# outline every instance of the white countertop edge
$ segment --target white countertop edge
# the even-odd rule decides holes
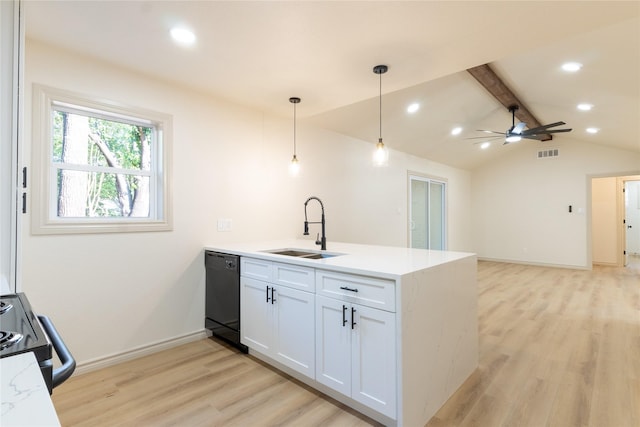
[[[477,257],[472,253],[405,248],[400,247],[369,245],[335,242],[327,242],[327,251],[322,251],[312,240],[291,239],[285,240],[205,245],[205,250],[306,266],[318,268],[326,268],[347,273],[362,274],[397,279],[404,275],[461,259],[471,257]],[[320,259],[309,259],[275,254],[266,252],[278,249],[301,249],[318,253],[323,252],[330,254],[341,254],[333,257]]]
[[[37,361],[33,352],[28,352],[0,359],[1,397],[1,405],[0,426],[61,426]]]

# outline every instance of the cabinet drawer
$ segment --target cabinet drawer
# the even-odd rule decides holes
[[[270,282],[272,279],[272,262],[269,261],[251,258],[241,257],[241,267],[240,272],[241,276],[248,277],[256,279]]]
[[[316,293],[322,295],[388,311],[395,312],[395,282],[391,280],[381,279],[370,277],[340,273],[322,270],[316,270]]]
[[[292,288],[298,289],[309,292],[315,292],[315,269],[313,268],[283,263],[273,263],[272,278],[273,283]]]

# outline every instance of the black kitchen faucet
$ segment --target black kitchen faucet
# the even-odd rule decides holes
[[[315,244],[321,245],[321,250],[326,250],[325,220],[324,207],[322,201],[318,197],[312,196],[307,199],[304,204],[305,210],[304,235],[309,235],[309,224],[316,224],[320,223],[321,227],[322,237],[320,238],[317,237]],[[316,200],[320,203],[321,209],[321,222],[309,222],[307,219],[307,204],[312,200]]]

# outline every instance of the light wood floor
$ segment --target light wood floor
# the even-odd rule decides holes
[[[480,261],[478,273],[479,299],[480,366],[429,423],[429,427],[452,426],[551,426],[640,427],[640,259],[636,258],[633,265],[627,268],[595,267],[592,271],[570,270]],[[206,339],[105,369],[74,377],[54,390],[53,400],[63,426],[368,426],[376,423],[261,363],[213,340]]]

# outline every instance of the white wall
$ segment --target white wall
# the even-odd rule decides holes
[[[31,146],[31,85],[38,83],[172,114],[174,131],[173,152],[174,231],[165,232],[59,236],[31,236],[29,217],[23,221],[23,288],[37,311],[50,316],[80,363],[126,352],[144,345],[183,336],[204,328],[204,287],[203,246],[232,242],[301,237],[304,218],[303,203],[311,194],[320,197],[326,206],[328,249],[333,241],[341,241],[406,246],[407,170],[438,176],[449,181],[449,249],[472,250],[470,235],[470,173],[392,151],[389,169],[374,169],[370,164],[372,144],[306,126],[301,122],[298,128],[298,152],[303,172],[296,178],[289,177],[287,167],[292,153],[291,118],[277,118],[155,80],[28,40],[26,45],[25,156],[28,160]],[[233,232],[216,232],[216,218],[233,219]]]
[[[399,246],[408,246],[407,218],[408,214],[408,171],[417,172],[444,179],[448,184],[448,249],[456,251],[472,251],[470,232],[470,172],[464,171],[390,149],[389,167],[377,168],[371,166],[372,144],[364,142],[326,131],[317,131],[317,143],[315,137],[299,144],[298,154],[302,162],[308,162],[301,176],[313,188],[312,192],[323,200],[327,214],[327,237],[347,242]],[[307,193],[302,193],[303,201]],[[304,135],[297,140],[304,140]]]
[[[474,246],[480,258],[571,267],[590,268],[590,186],[591,176],[631,174],[640,167],[640,153],[608,148],[568,139],[550,143],[521,142],[528,145],[521,149],[508,151],[498,159],[472,172],[472,215]],[[537,159],[536,152],[544,147],[559,148],[561,154],[557,158]],[[570,204],[573,208],[573,213],[567,212]]]

